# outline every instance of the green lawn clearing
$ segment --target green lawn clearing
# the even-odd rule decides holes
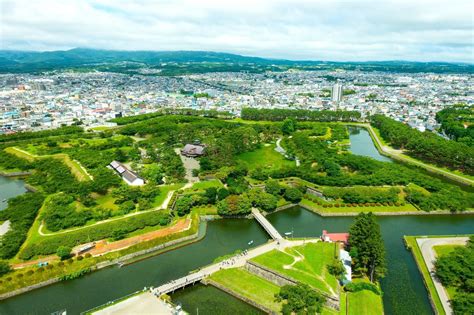
[[[297,281],[304,283],[331,295],[338,296],[338,286],[337,279],[327,271],[327,265],[331,264],[334,258],[336,251],[336,244],[332,243],[327,243],[319,242],[317,243],[311,243],[286,249],[285,252],[274,250],[254,258],[252,261],[280,273],[290,277]]]
[[[287,159],[279,153],[275,151],[275,145],[271,144],[266,146],[265,145],[258,149],[250,152],[246,152],[241,154],[236,157],[237,162],[241,162],[247,165],[250,170],[258,168],[279,168],[283,167],[288,166],[288,167],[295,166],[295,162]]]
[[[352,315],[379,315],[383,314],[383,310],[382,297],[371,291],[367,290],[363,290],[358,292],[352,292],[347,294],[348,304],[347,314]]]
[[[211,275],[209,279],[222,285],[240,295],[249,299],[273,311],[278,312],[281,310],[281,303],[275,302],[275,294],[280,291],[280,287],[264,279],[250,273],[245,270],[238,268],[234,268],[230,269],[221,270]]]

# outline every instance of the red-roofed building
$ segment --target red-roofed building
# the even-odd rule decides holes
[[[327,230],[323,230],[322,232],[322,236],[321,237],[323,241],[328,242],[343,242],[346,246],[348,243],[349,237],[349,233],[328,233]]]

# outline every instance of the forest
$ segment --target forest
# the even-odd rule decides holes
[[[452,106],[448,107],[436,113],[436,118],[437,122],[441,124],[441,130],[449,137],[454,140],[465,144],[471,147],[474,147],[474,107],[462,104]]]
[[[281,121],[287,118],[292,118],[299,121],[321,121],[325,122],[334,121],[345,121],[347,122],[360,120],[361,116],[360,112],[354,111],[338,111],[322,110],[320,111],[304,110],[276,109],[265,109],[243,108],[241,112],[241,119],[260,121],[260,120],[267,121]]]
[[[386,117],[382,115],[375,115],[371,117],[371,124],[379,130],[382,138],[395,148],[405,150],[407,154],[417,159],[443,167],[447,167],[454,170],[458,170],[469,175],[474,175],[474,147],[470,147],[464,143],[447,140],[433,133],[427,132],[421,132],[402,123]]]
[[[441,281],[444,287],[456,289],[453,297],[451,303],[455,314],[474,314],[474,240],[474,236],[471,236],[466,246],[458,246],[451,252],[438,258],[435,263],[436,275]]]

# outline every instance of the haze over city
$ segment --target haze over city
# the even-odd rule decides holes
[[[23,0],[4,0],[0,5],[0,49],[17,50],[38,50],[42,51],[63,50],[78,47],[120,50],[194,50],[227,52],[273,58],[346,61],[391,60],[473,62],[473,20],[474,4],[468,0],[442,1],[438,0],[362,1],[275,1],[271,0],[255,1],[196,1],[186,0],[172,1],[72,0],[68,1],[48,0],[37,1]]]

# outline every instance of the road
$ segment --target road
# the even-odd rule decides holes
[[[449,301],[448,295],[446,291],[441,283],[435,275],[435,270],[434,263],[436,260],[436,254],[432,246],[445,245],[465,245],[469,238],[467,237],[447,237],[445,238],[417,238],[417,242],[422,254],[424,260],[430,273],[432,279],[444,309],[447,315],[453,314]]]

